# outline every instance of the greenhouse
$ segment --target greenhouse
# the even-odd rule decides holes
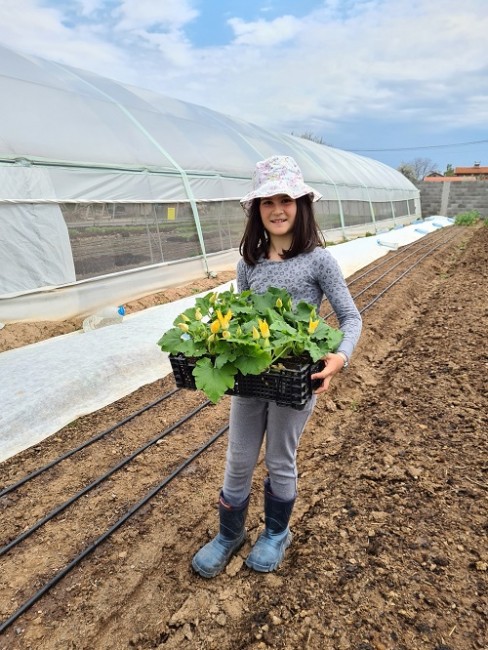
[[[355,234],[371,234],[413,221],[420,216],[419,190],[399,172],[377,161],[291,135],[269,131],[236,118],[140,88],[133,87],[84,71],[0,47],[0,80],[3,96],[0,141],[0,169],[2,193],[0,199],[0,322],[62,319],[91,313],[107,304],[117,304],[235,265],[245,217],[238,199],[248,191],[255,162],[277,153],[295,157],[307,182],[324,195],[315,210],[326,239],[335,242]]]

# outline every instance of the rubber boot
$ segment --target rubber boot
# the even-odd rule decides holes
[[[265,504],[265,530],[259,537],[246,560],[246,565],[253,570],[260,572],[270,572],[275,570],[284,559],[285,552],[292,540],[292,535],[289,528],[289,522],[295,501],[295,498],[285,501],[274,496],[270,488],[269,479],[266,479],[265,484],[264,500]]]
[[[220,530],[218,534],[195,554],[192,561],[192,568],[204,578],[212,578],[219,574],[228,563],[231,557],[243,544],[248,536],[244,527],[249,501],[249,497],[240,505],[236,507],[230,506],[224,499],[223,492],[221,492],[219,503]]]

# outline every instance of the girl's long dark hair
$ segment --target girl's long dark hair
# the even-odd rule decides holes
[[[313,250],[318,246],[325,246],[325,240],[315,219],[312,200],[309,194],[296,199],[297,211],[293,231],[293,238],[290,248],[281,255],[283,259],[288,259]],[[268,258],[270,241],[268,234],[263,225],[260,213],[260,198],[255,198],[247,212],[247,221],[244,233],[239,248],[240,253],[247,264],[254,266],[261,257]]]

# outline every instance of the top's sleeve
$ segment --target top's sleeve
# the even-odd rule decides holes
[[[250,289],[249,282],[247,276],[247,266],[242,258],[240,259],[237,265],[236,273],[237,277],[237,290],[239,293],[246,290]]]
[[[362,328],[362,318],[355,304],[345,280],[341,269],[337,261],[330,253],[324,249],[324,263],[322,267],[322,271],[318,279],[321,287],[336,315],[339,323],[339,327],[344,334],[343,340],[337,350],[345,353],[349,359],[350,358],[359,339]]]

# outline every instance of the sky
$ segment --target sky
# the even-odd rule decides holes
[[[275,131],[298,135],[309,134],[327,144],[372,158],[394,167],[423,157],[442,173],[448,166],[488,165],[488,0],[226,0],[0,0],[0,44],[22,52],[95,72],[100,75],[203,106]]]

